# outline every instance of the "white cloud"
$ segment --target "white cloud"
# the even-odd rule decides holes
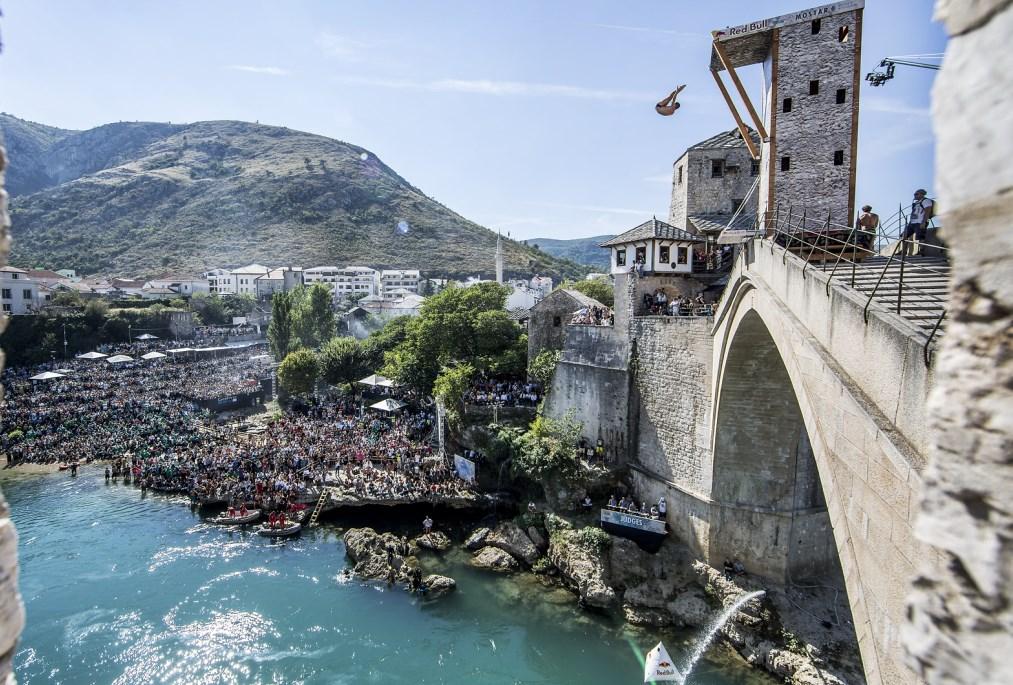
[[[686,38],[710,38],[707,34],[646,27],[625,25],[605,24],[594,24],[595,27],[611,30],[641,33],[683,37]]]
[[[276,76],[284,76],[290,73],[288,70],[278,67],[270,66],[235,65],[231,65],[227,67],[227,69],[252,73]]]
[[[348,61],[356,61],[362,58],[362,54],[368,47],[367,43],[325,30],[318,33],[315,39],[316,45],[328,56]]]
[[[589,88],[577,86],[528,82],[484,80],[444,79],[432,81],[408,81],[393,79],[374,78],[349,76],[338,79],[345,83],[403,90],[420,90],[432,92],[456,92],[504,97],[515,96],[538,97],[562,97],[605,100],[642,101],[653,101],[651,94],[629,91]]]

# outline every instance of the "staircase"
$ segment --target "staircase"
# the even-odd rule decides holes
[[[336,491],[336,488],[332,487],[323,487],[320,495],[310,517],[307,527],[312,527],[316,525],[319,517],[331,493]]]
[[[853,281],[851,264],[840,263],[834,274],[834,282],[849,285],[867,297],[873,295],[870,307],[899,314],[923,331],[927,337],[931,335],[946,307],[950,284],[950,265],[945,257],[927,256],[908,256],[902,260],[899,255],[892,258],[877,255],[868,257],[855,267]],[[815,267],[827,272],[833,270],[833,263]]]

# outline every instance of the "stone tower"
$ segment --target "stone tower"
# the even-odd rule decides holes
[[[498,234],[497,239],[495,258],[496,282],[503,285],[503,257],[501,239],[501,235]]]
[[[758,149],[751,150],[755,159],[760,159],[760,182],[757,190],[759,212],[787,211],[790,205],[798,216],[805,207],[811,226],[829,219],[835,224],[849,226],[853,217],[861,66],[861,43],[864,0],[843,1],[715,31],[710,69],[739,127],[745,134],[745,125],[719,72],[726,71],[762,141]],[[751,64],[763,64],[764,88],[757,108],[751,101],[735,70]]]

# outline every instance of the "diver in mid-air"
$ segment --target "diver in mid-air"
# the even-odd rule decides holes
[[[659,102],[655,106],[657,113],[663,116],[671,116],[681,105],[676,101],[679,94],[686,86],[684,85],[679,85],[672,93]]]

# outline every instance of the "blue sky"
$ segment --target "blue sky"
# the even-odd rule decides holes
[[[572,238],[626,230],[654,214],[666,217],[672,163],[687,146],[735,125],[707,71],[709,30],[821,4],[802,0],[697,0],[449,2],[175,1],[171,2],[2,0],[4,53],[0,57],[0,109],[31,120],[67,128],[87,128],[117,120],[190,121],[239,118],[319,133],[366,147],[417,186],[466,217],[519,238]],[[920,185],[932,191],[933,157],[929,103],[934,71],[898,67],[898,77],[881,89],[863,85],[860,120],[858,201],[871,203],[886,217]],[[945,32],[931,21],[931,0],[867,0],[862,71],[870,71],[882,57],[944,51]],[[688,84],[678,115],[665,119],[654,114],[653,104],[680,82]],[[758,93],[761,78],[756,70],[742,74],[746,87]]]

